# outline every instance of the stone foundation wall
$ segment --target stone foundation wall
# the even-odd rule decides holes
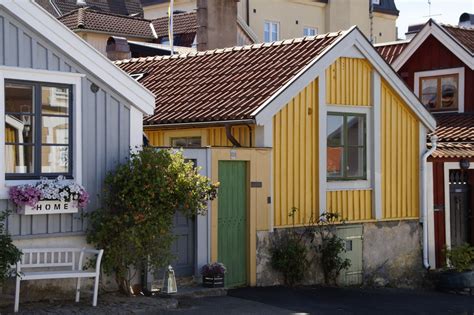
[[[411,221],[392,221],[361,224],[363,228],[362,253],[363,281],[362,285],[373,286],[408,287],[421,287],[425,273],[422,263],[422,228],[417,220]],[[277,229],[273,232],[261,231],[257,233],[257,286],[270,286],[283,284],[283,277],[271,267],[271,257],[270,250],[275,239],[284,233],[288,233],[291,229]],[[306,273],[303,284],[323,284],[323,274],[318,262],[318,258],[313,249],[309,249],[309,259],[311,264]],[[306,245],[311,246],[308,240]]]

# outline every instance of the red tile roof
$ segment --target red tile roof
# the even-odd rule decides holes
[[[147,38],[151,39],[155,38],[151,26],[151,21],[140,18],[126,16],[96,11],[86,8],[80,8],[58,18],[59,20],[69,28],[73,30],[89,30],[109,33],[111,34]]]
[[[437,121],[437,128],[435,132],[438,137],[439,142],[474,142],[474,114],[470,113],[460,113],[458,114],[435,114],[434,116]]]
[[[410,41],[397,41],[399,42],[394,42],[378,44],[374,45],[377,50],[382,57],[390,64],[392,64],[396,59],[410,43]]]
[[[127,60],[115,62],[119,67],[130,74],[145,73],[140,82],[156,95],[156,104],[155,113],[144,120],[145,125],[193,122],[210,122],[253,119],[252,113],[314,59],[347,32],[338,32],[311,37],[247,46],[213,50],[170,57],[152,57]]]
[[[197,16],[196,12],[189,12],[185,13],[173,14],[173,31],[175,34],[179,34],[196,33],[197,29]],[[158,37],[168,36],[168,17],[164,17],[156,19],[152,22],[156,33]]]
[[[467,158],[474,157],[474,143],[439,143],[436,150],[432,155],[433,158]]]
[[[466,28],[447,25],[442,25],[443,28],[456,39],[459,43],[465,47],[472,53],[474,53],[474,29],[470,29]]]

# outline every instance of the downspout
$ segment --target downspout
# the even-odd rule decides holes
[[[247,126],[249,130],[249,147],[252,148],[253,146],[253,142],[252,140],[253,136],[252,131],[252,127],[249,125],[247,125]]]
[[[226,126],[225,124],[226,135],[227,139],[233,144],[233,146],[237,147],[241,147],[241,145],[238,141],[232,134],[232,129],[231,131],[232,126],[228,124]]]
[[[422,188],[421,192],[423,217],[423,262],[424,266],[428,271],[430,268],[428,250],[429,243],[428,238],[428,213],[427,190],[427,170],[426,172],[427,164],[427,160],[430,155],[436,150],[438,137],[434,134],[430,139],[432,145],[430,149],[425,152],[422,158],[421,174],[422,178]]]

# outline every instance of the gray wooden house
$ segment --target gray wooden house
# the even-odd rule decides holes
[[[42,177],[66,176],[83,185],[91,195],[91,201],[86,212],[96,208],[104,177],[119,162],[128,157],[130,148],[142,144],[142,125],[143,115],[151,114],[154,109],[154,95],[130,77],[33,1],[0,1],[0,211],[12,206],[8,199],[8,186],[38,181]],[[19,247],[64,246],[82,246],[85,242],[84,233],[86,226],[80,212],[75,214],[36,215],[32,216],[14,214],[8,218],[8,229]]]

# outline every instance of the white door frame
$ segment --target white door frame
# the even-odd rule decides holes
[[[450,170],[461,170],[459,161],[457,162],[444,162],[444,189],[445,211],[445,231],[446,247],[451,249],[451,237],[450,216],[450,198],[449,175]],[[474,163],[470,163],[469,170],[474,169]]]

